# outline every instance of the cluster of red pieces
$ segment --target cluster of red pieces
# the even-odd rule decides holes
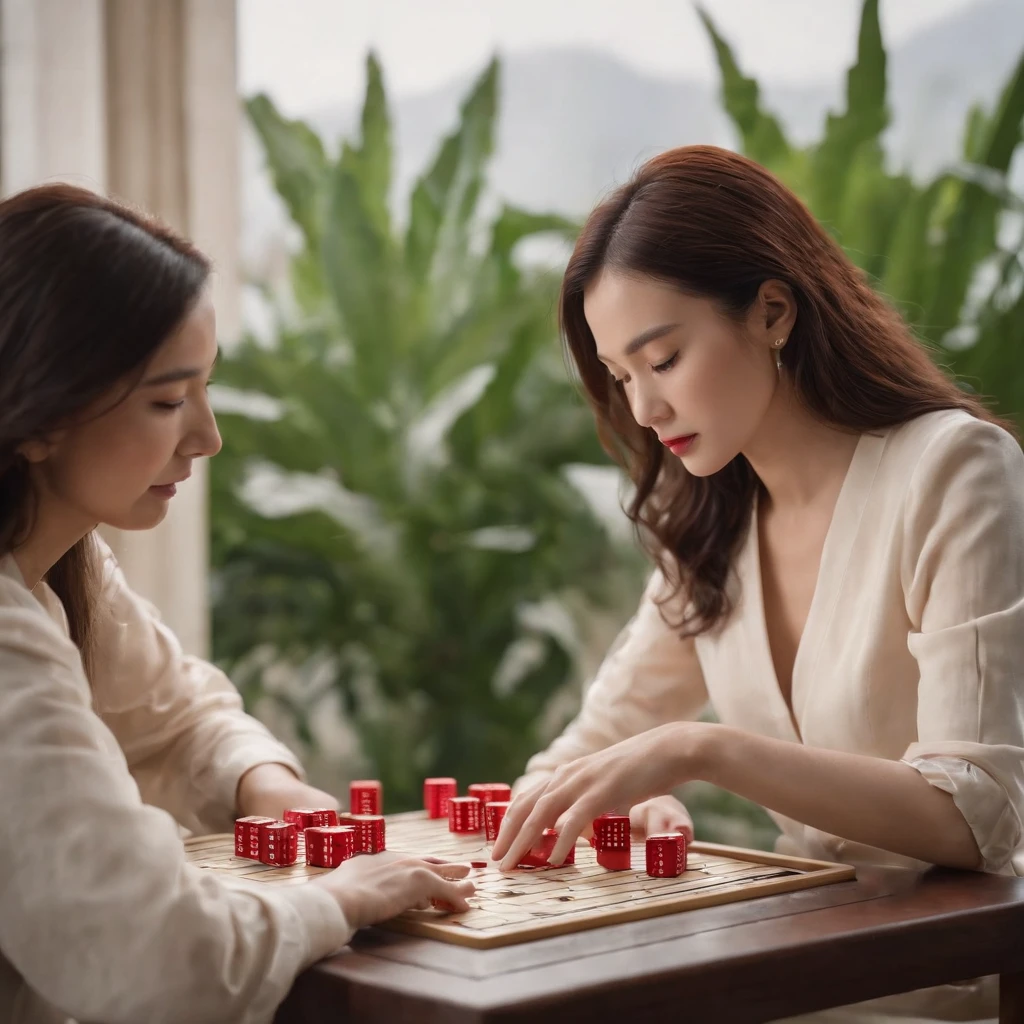
[[[332,808],[300,808],[285,810],[282,820],[259,816],[245,816],[235,821],[235,855],[275,866],[289,866],[298,859],[298,833],[303,832],[306,865],[333,868],[356,854],[374,854],[386,849],[385,820],[382,813],[382,785],[377,780],[360,780],[352,783],[350,789],[350,812],[340,814]]]
[[[590,841],[596,852],[596,858],[599,864],[609,870],[631,870],[630,820],[628,815],[604,814],[592,822],[593,835]],[[687,870],[687,837],[683,832],[657,833],[646,838],[646,870],[648,875],[655,877],[677,877]]]
[[[350,783],[350,812],[339,814],[332,809],[302,808],[285,811],[283,820],[254,816],[239,818],[235,824],[235,855],[279,866],[292,865],[297,859],[299,830],[304,834],[306,863],[311,866],[334,867],[358,853],[373,854],[385,849],[385,824],[381,782],[374,780],[360,780]],[[448,818],[449,831],[459,834],[476,834],[483,830],[487,842],[495,842],[510,801],[512,788],[503,783],[478,783],[469,786],[467,796],[459,796],[455,778],[429,778],[424,781],[424,807],[430,819]],[[628,815],[606,814],[594,819],[592,842],[598,863],[608,870],[631,870],[630,821]],[[687,870],[687,837],[675,832],[648,836],[646,843],[646,871],[652,877],[676,877]],[[519,863],[519,868],[542,868],[575,863],[575,848],[571,848],[561,865],[549,862],[559,835],[549,827]],[[476,867],[486,866],[486,862],[473,862]]]
[[[511,787],[500,783],[480,783],[469,786],[468,796],[458,796],[455,778],[429,778],[424,782],[424,806],[430,818],[448,818],[450,832],[461,834],[476,834],[482,829],[488,842],[495,841],[510,803]],[[597,863],[609,870],[631,870],[630,821],[628,815],[606,814],[594,820],[591,844],[595,848]],[[685,834],[672,832],[649,836],[646,843],[646,873],[655,877],[676,877],[687,870],[687,840]],[[555,829],[547,828],[535,845],[517,865],[521,868],[558,867],[575,863],[575,849],[571,848],[562,864],[554,865],[549,861],[559,835]]]

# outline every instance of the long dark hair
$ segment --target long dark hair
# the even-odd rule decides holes
[[[26,540],[33,528],[38,503],[28,468],[18,449],[27,441],[43,438],[59,428],[73,426],[93,404],[122,386],[126,395],[159,345],[170,335],[196,302],[211,272],[208,260],[186,241],[158,222],[124,205],[82,189],[61,184],[32,188],[0,202],[0,554],[8,553]],[[65,607],[72,637],[88,663],[95,571],[91,534],[66,553],[45,576]]]
[[[626,510],[642,542],[672,585],[663,605],[684,593],[683,611],[673,623],[687,636],[712,629],[732,611],[726,587],[732,561],[749,525],[758,479],[742,454],[707,478],[692,477],[677,458],[668,458],[654,431],[636,424],[623,390],[597,358],[595,340],[584,314],[584,291],[604,267],[670,283],[685,293],[714,300],[724,314],[739,320],[748,313],[762,283],[773,278],[789,285],[797,303],[797,319],[781,357],[798,398],[823,422],[858,432],[892,426],[933,410],[960,408],[980,418],[993,419],[978,400],[962,391],[935,363],[895,310],[869,286],[864,276],[795,196],[765,169],[740,155],[712,146],[675,148],[651,160],[589,215],[566,269],[560,297],[560,322],[566,346],[594,410],[603,446],[628,472],[636,490]]]

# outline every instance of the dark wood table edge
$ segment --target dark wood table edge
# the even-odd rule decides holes
[[[426,993],[395,985],[395,972],[404,968],[414,973],[426,969],[392,960],[389,969],[379,968],[384,959],[368,954],[352,954],[362,961],[359,979],[345,975],[356,964],[349,955],[318,965],[300,977],[277,1017],[278,1024],[324,1024],[328,1021],[407,1021],[419,1024],[512,1024],[556,1020],[563,1024],[601,1019],[620,1012],[642,1013],[646,1024],[678,1022],[681,1006],[699,1006],[701,1017],[725,1024],[752,1024],[937,985],[965,981],[988,974],[1001,974],[1000,1024],[1024,1024],[1024,902],[958,910],[906,922],[884,924],[812,941],[793,941],[759,952],[690,963],[677,969],[650,974],[630,986],[620,979],[602,980],[534,998],[494,999],[487,982],[449,974],[450,991]],[[820,973],[829,979],[827,996],[812,987],[803,992],[778,993],[777,978],[784,964],[790,967],[795,956],[809,979]],[[770,927],[777,918],[736,927],[744,929]],[[908,958],[907,949],[917,945],[918,953]],[[870,896],[861,902],[875,902],[880,896]],[[806,913],[828,913],[831,907]]]

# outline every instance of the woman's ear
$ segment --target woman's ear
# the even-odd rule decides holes
[[[772,343],[779,338],[788,338],[795,324],[797,315],[797,304],[791,288],[786,283],[776,279],[769,279],[761,284],[758,295],[758,307],[760,311],[760,325],[768,342]]]

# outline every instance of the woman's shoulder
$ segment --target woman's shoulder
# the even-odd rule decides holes
[[[908,543],[914,549],[939,536],[961,547],[982,531],[991,537],[1002,536],[1007,544],[1016,545],[1024,534],[1024,453],[1014,436],[999,425],[961,410],[945,410],[920,416],[890,431],[883,458],[885,485],[894,510],[898,509]]]
[[[17,610],[32,611],[45,615],[37,600],[25,584],[14,558],[10,553],[0,556],[0,619],[6,613]]]
[[[908,487],[952,476],[970,477],[978,474],[1001,479],[1009,483],[1024,483],[1024,455],[1017,440],[999,424],[979,418],[962,409],[947,409],[924,414],[890,429],[885,441],[884,460],[891,476],[902,481]]]
[[[77,649],[51,612],[25,584],[12,557],[7,555],[0,557],[0,652],[19,653],[38,658],[56,658],[71,665],[78,659]]]
[[[1008,431],[998,424],[978,417],[963,409],[943,409],[921,415],[889,429],[886,450],[887,455],[915,462],[930,452],[934,454],[950,451],[990,448],[1007,452],[1020,451],[1019,443]]]

